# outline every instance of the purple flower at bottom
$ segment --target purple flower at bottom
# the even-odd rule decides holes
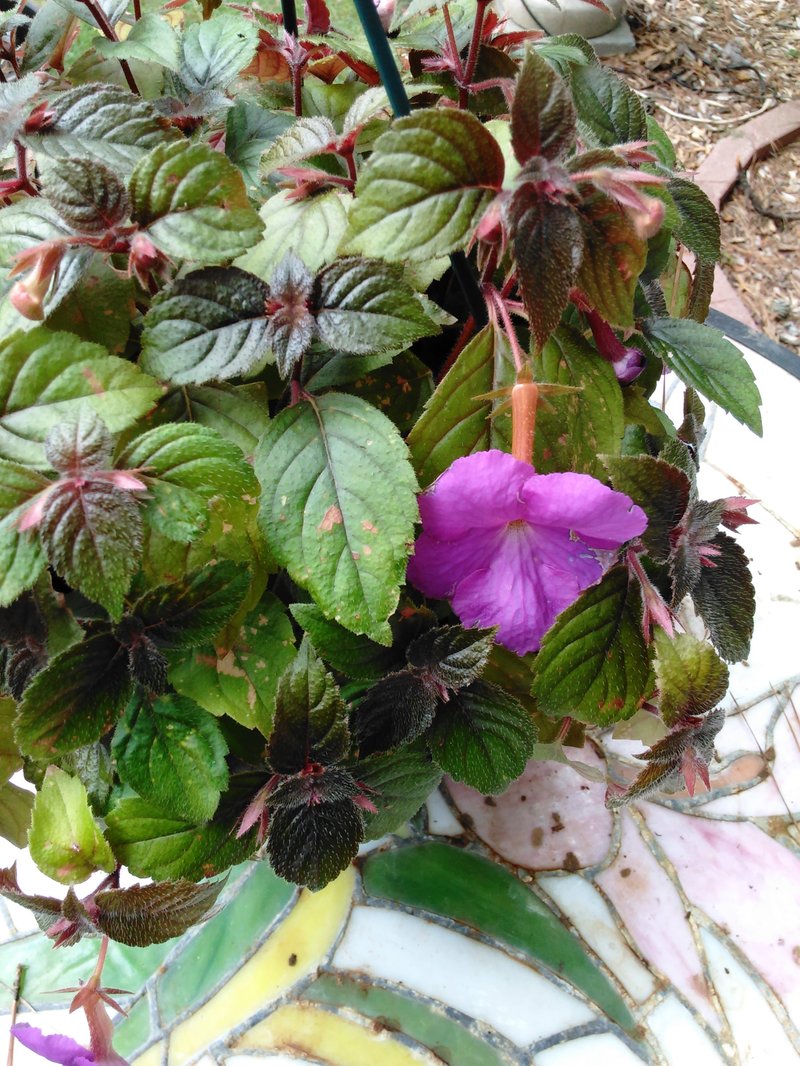
[[[492,450],[457,459],[419,499],[423,529],[408,568],[408,579],[427,596],[448,599],[464,627],[499,627],[496,640],[518,654],[535,651],[558,614],[601,577],[605,567],[596,552],[614,549],[645,531],[647,515],[627,497],[588,475],[573,473],[537,474],[533,467],[504,452]]]
[[[59,1034],[44,1034],[38,1029],[26,1023],[20,1023],[12,1027],[11,1033],[23,1046],[46,1059],[62,1066],[96,1066],[92,1052],[67,1036]]]

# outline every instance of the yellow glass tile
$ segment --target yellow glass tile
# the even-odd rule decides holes
[[[432,1066],[441,1062],[439,1058],[426,1052],[414,1050],[392,1038],[391,1034],[385,1030],[379,1031],[336,1014],[307,1005],[295,1004],[281,1007],[266,1019],[246,1032],[235,1045],[237,1049],[290,1050],[294,1053],[300,1052],[323,1060],[333,1066]]]
[[[170,1037],[169,1066],[178,1066],[210,1045],[314,970],[329,952],[349,912],[355,883],[355,872],[351,867],[319,893],[303,890],[294,908],[268,939],[213,998],[173,1030]]]
[[[165,1045],[162,1041],[162,1043],[154,1044],[139,1056],[132,1062],[132,1066],[161,1066]]]

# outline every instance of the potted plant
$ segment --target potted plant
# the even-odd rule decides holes
[[[2,894],[31,908],[56,945],[95,935],[141,946],[177,935],[210,912],[229,866],[262,853],[283,878],[319,890],[353,860],[360,845],[404,824],[446,774],[487,794],[503,791],[533,757],[552,757],[566,739],[623,721],[651,745],[644,772],[626,792],[610,786],[607,803],[706,779],[730,663],[747,655],[755,603],[745,555],[730,531],[747,521],[748,499],[699,500],[695,480],[706,398],[759,434],[759,393],[740,351],[704,324],[719,247],[719,220],[704,194],[679,174],[672,146],[633,93],[580,39],[508,31],[486,3],[399,5],[387,39],[371,0],[355,0],[364,30],[338,31],[323,0],[269,14],[257,4],[170,3],[162,10],[87,0],[49,1],[34,14],[5,17],[0,94],[6,149],[0,253],[8,281],[0,315],[0,632],[5,694],[0,706],[6,779],[21,766],[36,794],[3,783],[0,830],[64,886],[106,872],[89,896],[34,897],[5,870]],[[99,978],[105,952],[76,1001],[90,1016],[94,1055],[114,1061]],[[660,388],[667,373],[685,386],[684,416],[677,426],[662,410]],[[696,636],[675,619],[689,601],[702,622]],[[153,884],[119,887],[121,868]]]

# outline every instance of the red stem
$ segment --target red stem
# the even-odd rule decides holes
[[[484,17],[489,0],[477,0],[476,16],[463,79],[464,83],[459,89],[459,109],[466,109],[468,103],[469,89],[476,66],[481,40]]]
[[[296,117],[301,117],[303,113],[302,98],[302,70],[300,66],[292,65],[292,76],[294,112]]]
[[[82,0],[94,18],[103,35],[110,41],[118,41],[117,34],[99,5],[93,0]],[[118,61],[130,90],[137,95],[141,95],[138,87],[127,60],[119,59]]]
[[[464,70],[460,57],[449,11],[449,4],[444,4],[443,13],[449,44],[454,60],[457,64],[456,77],[457,81],[462,81],[464,76]]]
[[[513,353],[517,375],[524,374],[526,357],[520,346],[512,320],[502,297],[493,286],[486,286],[487,297],[492,302],[498,313],[502,322],[503,328],[507,335]]]

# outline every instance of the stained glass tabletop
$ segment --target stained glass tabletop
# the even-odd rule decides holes
[[[113,944],[103,979],[132,992],[114,1045],[137,1066],[232,1066],[322,1064],[329,1066],[511,1066],[577,1066],[594,1060],[605,1065],[782,1066],[800,1061],[800,661],[796,652],[800,618],[800,488],[791,464],[800,398],[800,380],[747,351],[764,398],[765,432],[761,441],[718,412],[705,451],[700,487],[709,499],[740,493],[761,500],[740,539],[752,561],[757,598],[756,632],[749,661],[732,668],[725,727],[717,740],[710,791],[645,800],[613,814],[604,808],[605,780],[630,781],[643,745],[624,736],[596,735],[565,762],[536,762],[500,797],[485,797],[455,783],[443,785],[403,833],[366,848],[355,865],[320,893],[299,892],[274,876],[266,863],[250,863],[231,872],[217,914],[181,939],[140,951]],[[18,967],[24,966],[17,1018],[83,1039],[83,1019],[64,1010],[69,996],[55,992],[91,969],[97,942],[54,952],[23,910],[0,901],[0,1048],[8,1028]],[[59,892],[8,846],[0,854],[4,866],[17,857],[26,886]],[[14,1066],[40,1060],[17,1045]]]

